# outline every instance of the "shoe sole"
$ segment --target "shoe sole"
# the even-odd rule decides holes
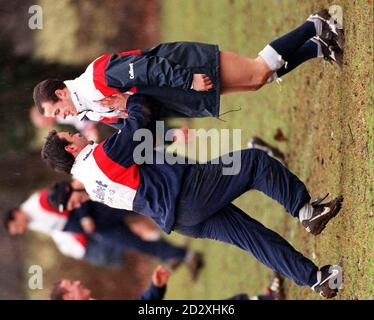
[[[326,23],[330,26],[330,31],[335,34],[336,39],[334,41],[335,45],[341,50],[343,51],[344,49],[344,45],[345,39],[344,41],[343,20],[343,10],[341,6],[337,5],[332,5],[324,12],[318,13],[318,16]],[[334,31],[331,30],[333,29]]]
[[[341,6],[337,5],[331,5],[328,9],[328,11],[330,15],[334,20],[335,22],[336,28],[341,29],[343,29],[343,10]]]
[[[344,51],[344,41],[345,43],[343,28],[344,28],[343,23],[343,9],[341,6],[337,5],[333,5],[329,7],[328,11],[334,22],[334,24],[337,30],[338,36],[337,40],[335,41],[340,50]]]
[[[329,299],[336,297],[339,291],[339,289],[333,289],[326,295],[324,295],[322,290],[319,292],[320,296],[324,298]],[[325,279],[321,282],[321,286],[322,285],[334,277],[335,277],[340,274],[339,270],[337,273],[333,273],[330,275]],[[342,274],[343,276],[343,271]]]
[[[312,232],[312,231],[310,232],[314,235],[317,235],[321,233],[325,228],[328,222],[336,216],[340,211],[342,207],[342,204],[344,200],[343,196],[340,196],[333,200],[332,199],[332,203],[330,207],[331,210],[324,216],[323,215],[324,220],[318,229]]]

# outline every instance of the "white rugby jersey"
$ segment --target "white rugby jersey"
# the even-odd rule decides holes
[[[105,152],[102,144],[91,144],[86,146],[77,156],[71,172],[74,178],[81,182],[92,200],[103,203],[111,207],[119,209],[133,210],[133,203],[140,181],[138,166],[135,164],[127,168],[120,165],[108,157]]]
[[[85,119],[88,120],[104,122],[110,122],[110,119],[115,118],[113,119],[123,118],[124,114],[122,112],[115,110],[111,110],[107,107],[104,107],[98,102],[107,96],[120,92],[114,89],[106,95],[104,95],[102,90],[100,90],[100,84],[98,84],[97,75],[95,75],[96,69],[100,68],[102,57],[99,57],[89,65],[83,74],[73,80],[63,81],[69,90],[74,104],[78,112],[78,118],[81,120]],[[126,94],[133,94],[136,90],[129,90]]]
[[[62,231],[67,222],[68,217],[70,213],[69,211],[60,212],[49,204],[47,200],[48,190],[46,189],[35,193],[28,198],[20,207],[20,208],[27,216],[29,220],[28,229],[34,231],[41,232],[51,236],[57,247],[62,254],[78,259],[82,259],[85,256],[87,239],[84,234],[77,234],[70,232]]]

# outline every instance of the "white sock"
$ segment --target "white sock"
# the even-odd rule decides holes
[[[277,73],[275,72],[267,79],[267,83],[269,83],[273,82],[273,81],[278,79]]]
[[[314,208],[313,208],[311,204],[307,203],[299,210],[299,219],[301,223],[303,220],[307,220],[311,218],[313,213]]]
[[[191,250],[188,250],[187,253],[184,258],[184,262],[188,263],[192,261],[192,260],[196,254],[196,252]]]
[[[263,50],[259,52],[259,56],[262,57],[267,64],[271,70],[276,71],[282,67],[285,63],[285,61],[283,60],[281,55],[273,48],[269,45],[267,45]]]
[[[321,46],[320,42],[316,39],[313,38],[310,40],[317,44],[318,49],[317,50],[317,57],[322,58],[325,56],[323,55]]]
[[[306,20],[312,22],[313,22],[316,30],[316,36],[320,36],[322,32],[322,22],[320,18],[316,15],[312,15]]]

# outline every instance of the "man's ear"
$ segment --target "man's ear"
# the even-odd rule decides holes
[[[75,155],[73,154],[77,151],[77,147],[73,144],[70,144],[64,147],[67,152],[70,152],[68,153]]]
[[[65,89],[56,89],[55,91],[55,95],[60,99],[66,97],[67,94]]]

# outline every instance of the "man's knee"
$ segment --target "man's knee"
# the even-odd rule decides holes
[[[263,81],[259,84],[252,87],[253,90],[251,91],[256,91],[263,87],[267,82],[265,81],[260,80]]]
[[[268,65],[261,56],[255,59],[256,63],[256,82],[256,90],[260,89],[261,87],[267,83],[267,81],[269,78],[274,72]]]
[[[262,150],[254,148],[250,148],[252,149],[246,149],[246,151],[248,154],[248,156],[254,159],[263,159],[268,157],[268,155]]]
[[[259,76],[258,83],[256,90],[260,89],[263,86],[268,83],[268,79],[272,76],[273,72],[268,72],[267,70],[263,70]]]

